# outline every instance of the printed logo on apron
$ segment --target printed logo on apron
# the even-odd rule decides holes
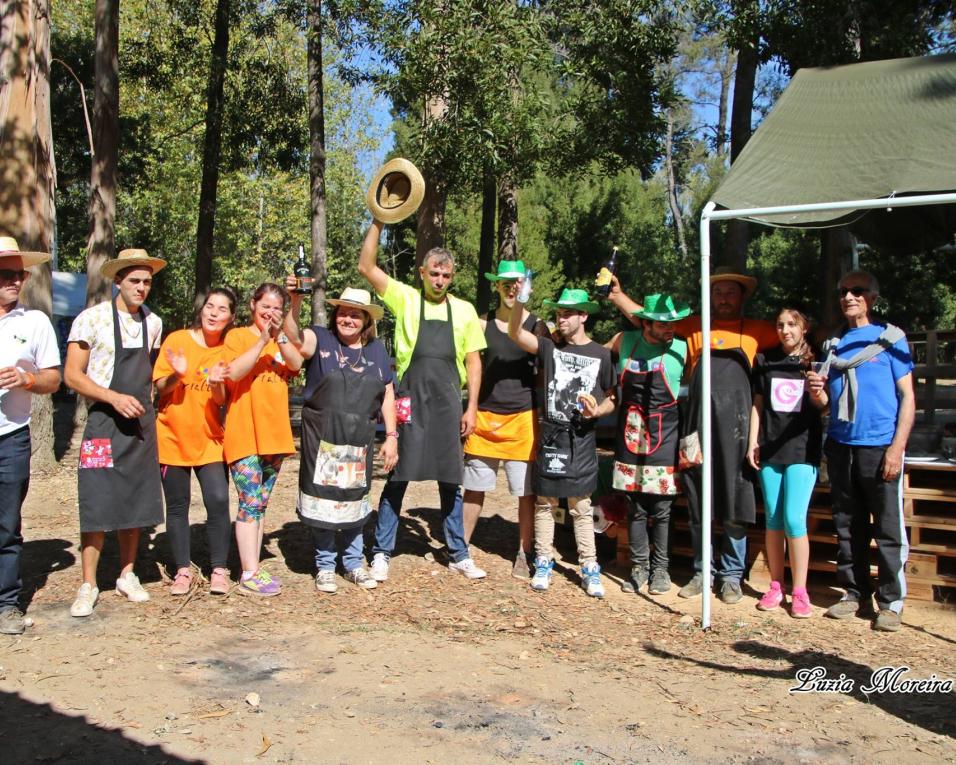
[[[366,476],[367,446],[337,445],[321,440],[316,456],[313,483],[319,486],[330,486],[342,489],[364,488],[366,484]]]
[[[775,412],[798,413],[802,411],[802,407],[805,385],[805,379],[789,379],[771,378],[770,395],[771,407]]]
[[[83,441],[81,445],[80,452],[79,469],[113,468],[112,449],[111,440],[108,438],[94,438]]]

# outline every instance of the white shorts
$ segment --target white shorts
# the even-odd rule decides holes
[[[508,482],[510,494],[514,496],[527,496],[533,494],[531,478],[532,472],[530,462],[515,460],[503,460],[496,458],[469,455],[465,454],[463,486],[464,490],[488,492],[496,489],[496,481],[499,464],[503,463]]]

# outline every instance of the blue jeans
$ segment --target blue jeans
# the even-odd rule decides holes
[[[23,543],[21,532],[21,508],[29,487],[31,444],[29,427],[24,427],[0,437],[0,612],[19,607],[19,598],[22,584],[20,576],[20,559]]]
[[[316,567],[318,571],[329,570],[335,571],[337,550],[336,545],[336,530],[332,529],[310,526],[314,543]],[[363,524],[338,530],[342,537],[342,561],[344,570],[348,572],[363,566],[365,562],[363,552]]]
[[[724,581],[731,581],[739,583],[742,578],[746,565],[747,535],[747,524],[738,523],[725,520],[723,524],[723,531],[718,541],[719,555],[715,554],[714,559],[716,564],[714,570],[718,578]],[[702,554],[701,524],[691,519],[690,524],[690,530],[695,557],[694,562],[694,570],[699,573],[703,571]]]
[[[381,553],[390,558],[394,552],[402,503],[408,484],[404,481],[396,481],[389,479],[383,489],[379,505],[373,554]],[[459,562],[471,556],[464,535],[462,492],[457,484],[438,482],[443,525],[449,556],[453,562]]]

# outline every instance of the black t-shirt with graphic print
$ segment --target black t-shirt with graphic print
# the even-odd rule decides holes
[[[578,395],[585,393],[592,395],[600,403],[605,399],[604,393],[615,387],[616,379],[610,351],[594,341],[581,345],[572,345],[563,341],[556,344],[549,338],[539,338],[538,357],[542,369],[541,382],[542,387],[537,398],[541,418],[562,424],[571,422],[573,412],[577,410]]]
[[[822,429],[821,412],[812,403],[806,383],[804,366],[799,359],[785,354],[782,346],[756,355],[753,377],[755,394],[763,396],[763,412],[759,431],[760,463],[783,465],[796,464],[819,465],[822,451]]]

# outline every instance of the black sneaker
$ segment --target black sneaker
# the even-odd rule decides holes
[[[631,568],[630,579],[621,586],[623,591],[631,593],[638,593],[647,584],[649,577],[648,569],[637,566]]]
[[[666,570],[659,569],[654,571],[651,576],[648,591],[651,594],[666,594],[672,589],[672,583],[668,573]]]

